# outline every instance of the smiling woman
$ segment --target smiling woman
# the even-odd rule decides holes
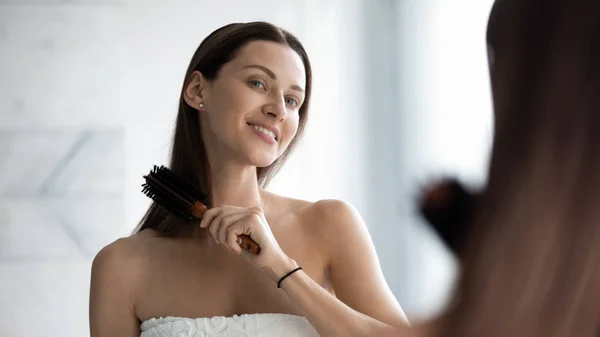
[[[208,123],[203,123],[202,133],[208,135],[204,139],[210,164],[214,165],[224,161],[209,156],[221,155],[229,152],[237,154],[235,160],[238,164],[259,167],[268,167],[287,149],[296,134],[300,120],[300,108],[303,101],[306,76],[302,59],[296,52],[286,45],[270,41],[252,41],[241,47],[236,58],[225,64],[220,70],[218,79],[211,81],[199,71],[193,71],[184,93],[184,99],[189,106],[195,107],[204,106],[198,110],[206,113]]]
[[[198,226],[182,223],[157,204],[152,204],[134,235],[117,240],[100,251],[93,262],[90,301],[90,325],[92,336],[259,336],[354,336],[380,332],[406,326],[405,315],[385,282],[370,236],[359,214],[347,203],[335,200],[311,202],[275,195],[265,189],[301,136],[307,120],[311,89],[311,67],[305,50],[293,35],[267,22],[231,24],[216,30],[203,41],[194,55],[185,77],[175,129],[170,169],[209,194],[211,206]],[[259,255],[243,253],[236,241],[241,234],[250,236],[261,248]]]

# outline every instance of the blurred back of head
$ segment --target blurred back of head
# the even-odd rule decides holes
[[[471,220],[462,257],[463,270],[454,305],[449,313],[442,335],[459,337],[552,336],[600,336],[600,208],[597,204],[600,196],[600,2],[589,0],[499,0],[493,8],[488,27],[488,40],[491,46],[491,72],[495,117],[495,135],[487,187],[478,198],[477,209]]]

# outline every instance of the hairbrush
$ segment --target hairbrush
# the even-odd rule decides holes
[[[471,192],[457,180],[452,178],[447,178],[429,185],[422,192],[419,202],[419,209],[422,216],[437,233],[445,244],[455,253],[459,253],[463,249],[468,236],[472,220],[474,216],[480,194],[479,192]]]
[[[146,182],[142,185],[142,192],[163,207],[186,222],[191,222],[200,220],[208,209],[209,201],[208,195],[184,179],[180,177],[164,166],[159,167],[155,165],[148,175],[143,176]],[[247,235],[238,235],[238,243],[242,249],[255,254],[260,253],[260,246]]]

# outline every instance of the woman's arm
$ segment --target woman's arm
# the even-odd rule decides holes
[[[339,336],[350,337],[355,336],[388,335],[397,329],[400,337],[409,326],[400,307],[385,282],[374,247],[365,225],[356,211],[347,204],[339,201],[322,201],[312,205],[311,219],[307,220],[324,228],[314,238],[316,244],[325,246],[331,272],[331,277],[337,298],[329,293],[302,271],[296,272],[282,282],[282,289],[292,301],[300,313],[306,317],[322,337]],[[232,251],[239,254],[252,264],[268,273],[275,286],[281,277],[297,267],[296,263],[286,255],[278,245],[260,208],[246,208],[231,206],[224,206],[211,209],[205,213],[200,227],[207,228],[215,240],[222,243]],[[243,234],[250,235],[253,240],[261,246],[261,254],[255,255],[243,252],[237,242],[238,236]]]
[[[140,337],[140,323],[134,313],[133,303],[133,287],[136,277],[136,264],[131,261],[134,257],[129,251],[126,239],[121,239],[102,249],[95,258],[92,265],[90,292],[89,314],[90,332],[92,337]]]
[[[384,278],[375,249],[367,229],[359,214],[349,205],[340,201],[331,200],[315,203],[315,219],[324,230],[320,233],[320,244],[325,245],[330,259],[331,278],[336,296],[331,295],[302,271],[296,272],[282,282],[281,287],[304,315],[322,336],[363,336],[388,334],[397,329],[400,337],[402,330],[408,329],[408,323],[400,306],[391,292]],[[295,262],[285,257],[274,265],[271,272],[274,279],[280,277],[296,267]]]

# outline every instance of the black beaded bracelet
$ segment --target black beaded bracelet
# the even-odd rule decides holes
[[[301,267],[297,267],[297,268],[291,271],[284,276],[278,281],[277,288],[280,288],[281,286],[281,282],[288,277],[294,273],[302,269]]]

